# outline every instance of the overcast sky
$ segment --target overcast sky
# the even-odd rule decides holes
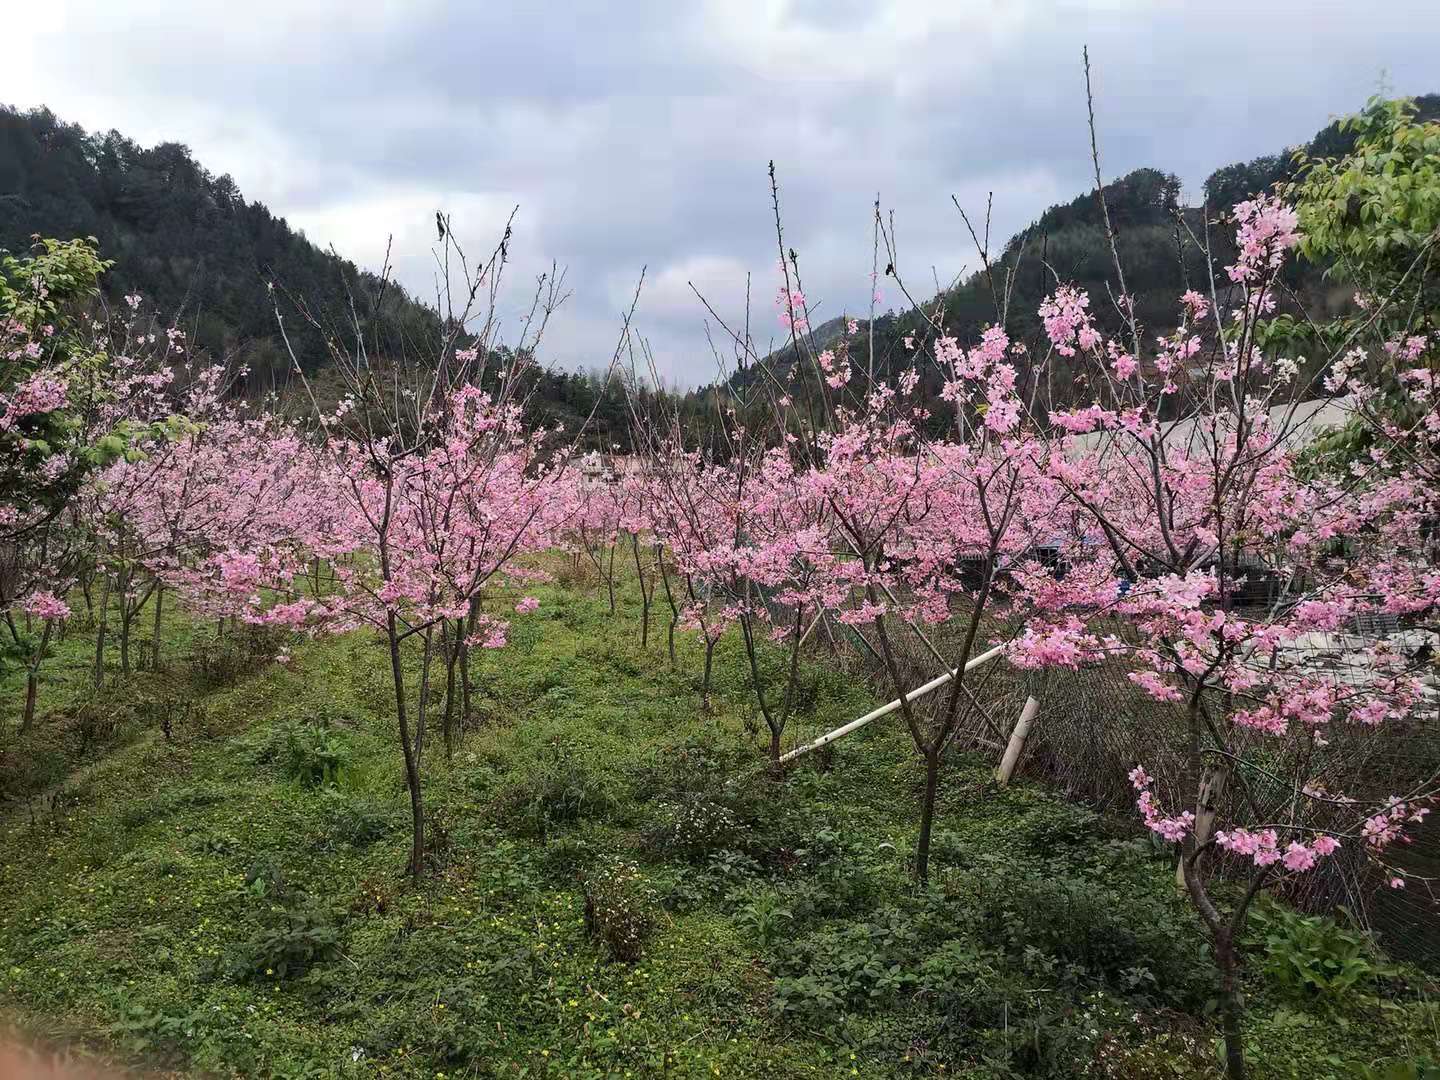
[[[979,212],[994,191],[994,232],[1001,241],[1050,206],[1088,188],[1081,45],[1090,44],[1106,179],[1145,164],[1176,172],[1192,193],[1215,167],[1303,141],[1335,114],[1351,111],[1382,84],[1407,95],[1440,90],[1440,4],[1436,0],[1132,2],[741,0],[524,4],[486,0],[8,0],[0,102],[47,107],[91,129],[115,128],[143,143],[183,141],[212,173],[230,173],[244,193],[360,264],[377,268],[392,233],[399,278],[416,293],[433,295],[434,210],[443,209],[472,249],[488,245],[513,206],[520,206],[509,312],[521,309],[520,288],[553,259],[568,267],[572,298],[552,326],[545,360],[568,368],[606,361],[639,270],[650,267],[638,319],[668,377],[687,384],[715,375],[692,280],[727,318],[742,312],[746,271],[754,274],[758,336],[780,335],[773,304],[776,257],[765,164],[778,162],[788,243],[799,251],[818,316],[868,311],[872,200],[895,211],[906,278],[947,280],[976,261],[950,197]]]

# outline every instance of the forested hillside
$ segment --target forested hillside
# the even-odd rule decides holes
[[[990,272],[977,271],[956,287],[934,298],[912,294],[923,310],[900,310],[876,319],[876,372],[888,374],[912,364],[904,339],[922,335],[931,318],[964,344],[976,340],[984,327],[997,321],[997,305],[1004,302],[1008,288],[1008,327],[1013,337],[1032,341],[1041,330],[1037,308],[1059,281],[1073,283],[1092,297],[1096,322],[1110,333],[1120,329],[1120,319],[1111,299],[1115,271],[1100,209],[1093,190],[1079,194],[1069,203],[1052,206],[990,256]],[[1232,227],[1216,228],[1234,205],[1295,177],[1296,149],[1281,149],[1272,154],[1218,168],[1204,181],[1201,205],[1183,206],[1180,178],[1157,168],[1141,168],[1105,185],[1105,200],[1117,238],[1117,247],[1140,325],[1158,335],[1173,329],[1176,317],[1174,298],[1191,287],[1208,292],[1204,244],[1209,243],[1216,269],[1233,260]],[[1328,280],[1325,266],[1301,259],[1286,268],[1282,285],[1313,315],[1331,316],[1345,307],[1352,291]],[[1300,148],[1305,158],[1332,158],[1349,152],[1355,139],[1334,122]],[[829,348],[838,335],[840,318],[817,325],[810,335],[814,349]],[[1440,93],[1415,99],[1417,120],[1440,117]],[[779,370],[787,368],[794,354],[788,346],[767,359]],[[924,377],[938,396],[941,375],[933,369]],[[934,399],[937,418],[947,415],[946,405]],[[969,207],[970,214],[983,220],[984,208]],[[898,292],[897,279],[890,277],[889,293]],[[740,378],[740,384],[757,377],[753,371]],[[902,278],[898,280],[913,290],[918,283]]]
[[[350,293],[367,332],[381,327],[393,350],[411,349],[438,334],[438,315],[390,281],[382,291],[379,276],[315,245],[258,201],[248,201],[229,175],[212,176],[179,142],[144,148],[117,131],[89,133],[44,109],[26,112],[0,106],[0,248],[22,253],[36,234],[60,238],[96,237],[102,256],[116,264],[103,278],[104,296],[112,303],[133,292],[140,293],[166,317],[175,316],[196,348],[214,357],[229,357],[249,367],[252,375],[240,385],[252,394],[285,389],[289,364],[277,328],[270,282],[283,289],[279,302],[291,341],[302,364],[313,373],[325,367],[328,356],[322,337],[296,309],[297,302],[340,339],[347,337]],[[532,370],[536,384],[531,399],[532,420],[575,425],[594,412],[593,439],[598,443],[628,436],[623,395],[592,374]]]
[[[144,148],[118,132],[90,133],[42,109],[25,113],[0,107],[0,247],[21,252],[35,234],[63,238],[95,236],[105,258],[116,260],[103,285],[111,301],[137,290],[165,313],[178,313],[194,345],[214,356],[235,356],[252,370],[245,387],[255,393],[284,387],[288,362],[278,337],[269,282],[275,282],[342,338],[349,289],[368,328],[381,325],[397,351],[438,332],[437,313],[390,283],[382,294],[379,277],[313,244],[260,202],[246,200],[230,175],[213,176],[178,142]],[[1157,168],[1141,168],[1106,186],[1106,198],[1140,323],[1160,333],[1174,320],[1173,298],[1207,274],[1201,247],[1210,215],[1292,176],[1293,150],[1217,168],[1204,184],[1205,206],[1182,208],[1179,179]],[[1011,332],[1025,339],[1040,331],[1036,308],[1058,279],[1073,282],[1096,298],[1095,318],[1107,331],[1117,329],[1116,312],[1104,299],[1113,269],[1097,202],[1090,191],[1049,209],[992,256],[991,274],[1000,292],[1009,280]],[[629,449],[629,416],[623,389],[591,373],[531,369],[530,420],[576,427],[588,418],[587,441],[596,447]],[[910,363],[903,342],[932,316],[963,342],[997,318],[990,277],[980,271],[944,295],[924,301],[925,313],[906,309],[876,319],[877,373],[884,375]],[[1344,303],[1347,292],[1327,285],[1322,267],[1300,261],[1287,268],[1285,283],[1308,308],[1328,315]],[[676,402],[696,443],[709,443],[714,396],[704,388]],[[299,317],[286,321],[299,359],[311,371],[323,368],[328,357],[320,334]],[[1305,145],[1310,155],[1332,156],[1347,151],[1350,138],[1332,123]],[[839,319],[816,326],[811,336],[818,349],[838,336]],[[937,370],[923,375],[939,418],[945,417]],[[1228,229],[1209,230],[1217,260],[1229,259]],[[1421,120],[1440,115],[1440,94],[1417,99]],[[790,363],[789,350],[780,350],[768,362],[782,370]],[[735,388],[756,377],[753,369],[730,380]],[[595,363],[603,364],[609,344],[596,346]]]
[[[104,279],[104,293],[111,302],[130,292],[140,292],[168,317],[175,316],[197,346],[215,356],[236,355],[253,369],[252,383],[268,389],[288,366],[278,336],[269,283],[275,282],[331,320],[346,309],[346,288],[355,293],[361,313],[370,314],[380,290],[379,278],[315,246],[259,202],[247,201],[229,175],[213,176],[179,143],[164,143],[146,149],[116,131],[90,134],[42,109],[25,113],[0,107],[0,248],[24,252],[33,235],[97,238],[102,255],[116,264]],[[437,322],[432,312],[410,300],[392,284],[384,291],[385,318],[419,334]],[[318,367],[326,356],[320,336],[299,317],[288,321],[302,365]]]

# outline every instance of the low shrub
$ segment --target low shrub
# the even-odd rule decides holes
[[[272,860],[264,857],[251,866],[242,885],[228,896],[236,925],[247,934],[204,968],[202,975],[242,982],[278,981],[299,976],[317,964],[333,959],[340,951],[344,911],[292,885],[283,870]]]
[[[184,659],[201,683],[212,688],[227,685],[244,676],[258,671],[273,659],[292,638],[293,632],[278,627],[238,624],[215,636],[197,635]]]
[[[313,965],[333,958],[339,951],[341,939],[340,911],[304,894],[296,894],[281,904],[272,906],[268,914],[243,943],[232,949],[229,955],[228,972],[233,979],[255,981],[280,980],[301,975]]]
[[[535,762],[516,770],[516,777],[493,799],[489,815],[506,829],[521,837],[547,839],[555,826],[605,818],[618,801],[613,778],[576,756],[567,746],[555,745]]]
[[[646,849],[662,857],[676,857],[692,861],[699,861],[717,852],[734,848],[741,837],[740,821],[729,807],[705,797],[699,796],[683,801],[662,803],[659,809],[658,820],[645,831],[644,840]]]
[[[342,846],[357,849],[365,848],[395,831],[398,826],[396,815],[382,805],[368,798],[342,794],[339,788],[326,788],[329,810],[324,834],[327,844],[332,848]]]
[[[1059,977],[1080,988],[1104,987],[1141,1001],[1177,1005],[1201,1003],[1215,985],[1214,967],[1202,952],[1202,939],[1190,913],[1147,892],[1129,892],[1079,877],[1004,874],[978,880],[970,897],[980,938],[1017,957],[1034,959],[1037,953],[1053,961]]]
[[[634,862],[612,857],[582,876],[585,926],[590,936],[600,944],[611,960],[632,963],[641,958],[646,937],[654,925],[657,897]]]
[[[341,769],[348,759],[348,748],[345,740],[337,735],[325,721],[320,721],[289,729],[286,736],[285,770],[287,775],[307,787],[317,787],[336,784]]]

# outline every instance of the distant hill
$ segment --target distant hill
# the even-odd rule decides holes
[[[372,312],[381,281],[375,275],[315,245],[260,203],[246,200],[230,176],[213,176],[178,142],[143,148],[119,132],[89,133],[43,109],[26,112],[0,106],[0,248],[23,251],[34,234],[58,237],[95,236],[104,256],[117,261],[104,286],[111,301],[137,289],[167,314],[179,312],[194,345],[217,356],[236,356],[253,369],[248,390],[259,393],[285,385],[288,362],[278,339],[267,282],[275,281],[330,320],[348,310],[347,284],[362,315]],[[1206,274],[1203,257],[1176,219],[1203,233],[1204,210],[1179,206],[1180,184],[1172,174],[1145,167],[1107,185],[1105,191],[1139,318],[1158,334],[1173,324],[1175,297]],[[1112,269],[1094,193],[1049,208],[994,256],[999,280],[1013,272],[1011,329],[1025,336],[1039,331],[1035,310],[1058,277],[1089,290],[1099,322],[1114,330],[1117,320],[1106,295]],[[599,448],[629,447],[629,413],[623,389],[584,372],[533,370],[531,419],[570,427],[594,413],[588,441]],[[1203,186],[1211,215],[1290,176],[1291,151],[1217,168]],[[982,273],[924,304],[953,335],[971,341],[995,316],[991,292]],[[397,346],[436,334],[440,316],[390,283],[376,318]],[[877,375],[889,375],[906,357],[902,339],[924,323],[920,312],[905,310],[876,319]],[[1326,283],[1318,266],[1290,267],[1288,282],[1309,308],[1324,313],[1344,303],[1346,294]],[[717,403],[712,386],[682,395],[678,402],[684,421],[700,443],[713,441]],[[293,317],[286,324],[302,364],[313,372],[325,368],[327,353],[320,335]],[[1336,155],[1348,149],[1348,138],[1332,123],[1305,147],[1313,154]],[[841,319],[831,319],[811,331],[818,349],[833,343],[843,331]],[[1417,99],[1422,118],[1440,117],[1440,94]],[[781,372],[794,361],[788,346],[764,361]],[[1218,259],[1228,259],[1226,232],[1211,230]],[[759,376],[752,370],[729,381],[730,389]],[[923,388],[938,395],[938,380],[931,374]],[[936,401],[937,423],[946,412]]]
[[[251,366],[256,382],[266,387],[289,366],[279,341],[267,282],[281,284],[313,309],[333,317],[346,310],[346,282],[362,312],[368,312],[381,284],[376,276],[314,245],[260,203],[246,200],[229,175],[213,176],[178,142],[143,148],[117,131],[90,134],[77,125],[62,122],[46,109],[24,112],[0,106],[0,247],[23,252],[34,234],[64,238],[94,236],[115,267],[103,280],[110,301],[136,290],[168,317],[177,313],[193,344],[217,356],[237,355]],[[384,292],[385,318],[416,335],[439,326],[435,313],[413,301],[392,284]],[[286,323],[303,365],[313,369],[325,362],[323,340],[293,317]]]
[[[1140,323],[1157,335],[1174,327],[1177,295],[1191,287],[1203,288],[1209,274],[1202,251],[1190,234],[1203,238],[1207,213],[1212,221],[1235,204],[1292,177],[1294,149],[1219,168],[1204,182],[1204,206],[1181,207],[1179,178],[1156,168],[1141,168],[1105,186],[1105,198],[1117,235],[1119,252]],[[1113,333],[1120,323],[1108,293],[1115,273],[1094,189],[1049,209],[992,255],[999,287],[1013,273],[1009,311],[1011,332],[1027,337],[1041,331],[1036,308],[1060,279],[1089,291],[1097,321]],[[977,272],[953,289],[924,303],[925,311],[963,342],[974,340],[985,326],[997,321],[995,304],[985,275]],[[1321,266],[1294,262],[1286,269],[1286,283],[1311,313],[1330,314],[1348,302],[1349,292],[1325,280]],[[877,372],[887,373],[908,359],[902,340],[923,326],[926,316],[912,309],[876,318]],[[1339,156],[1348,151],[1354,139],[1333,123],[1320,131],[1302,148],[1313,156]],[[1218,264],[1232,260],[1229,229],[1210,229],[1209,240]],[[1416,98],[1420,119],[1440,118],[1440,94]],[[839,335],[840,319],[815,327],[816,348],[823,348]],[[786,345],[765,361],[781,372],[793,362],[793,348]],[[731,385],[760,377],[752,370]]]
[[[343,321],[352,292],[369,339],[376,295],[384,296],[376,319],[383,328],[381,340],[399,349],[437,338],[441,319],[433,309],[406,295],[392,280],[381,294],[379,277],[310,242],[260,202],[246,200],[230,176],[210,174],[181,143],[164,143],[146,149],[118,132],[90,133],[42,108],[28,112],[0,106],[0,248],[23,252],[35,234],[63,238],[95,236],[103,256],[116,261],[102,284],[111,303],[136,290],[168,317],[177,313],[194,346],[216,357],[233,357],[251,367],[248,392],[261,393],[286,387],[289,363],[278,335],[268,283],[273,281],[297,298],[342,340],[352,331]],[[532,420],[575,427],[594,412],[589,441],[605,448],[628,439],[628,411],[623,390],[584,372],[533,370]],[[326,376],[328,354],[321,336],[294,314],[288,314],[285,327],[303,367],[318,375],[322,393],[339,394],[339,381]]]

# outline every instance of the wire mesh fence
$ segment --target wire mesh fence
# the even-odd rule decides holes
[[[1166,807],[1193,806],[1199,778],[1188,765],[1188,721],[1181,707],[1156,702],[1131,682],[1123,665],[1107,661],[1072,670],[1022,671],[1002,660],[972,674],[968,681],[971,695],[955,744],[995,754],[1002,749],[1027,697],[1034,696],[1041,706],[1021,760],[1019,773],[1055,786],[1068,797],[1102,811],[1130,817],[1140,829],[1129,772],[1139,763],[1165,780],[1158,794]],[[1287,877],[1279,888],[1287,900],[1303,910],[1351,920],[1371,931],[1392,956],[1440,972],[1440,870],[1440,828],[1429,822],[1415,830],[1413,842],[1388,850],[1386,859],[1405,872],[1405,889],[1390,888],[1387,876],[1356,841],[1306,873]],[[1343,776],[1345,792],[1363,804],[1373,804],[1431,781],[1440,771],[1440,701],[1433,695],[1422,709],[1374,728],[1334,724],[1307,764],[1312,780]],[[1358,627],[1350,635],[1314,635],[1297,643],[1309,668],[1325,678],[1351,685],[1370,676],[1363,668],[1361,645],[1375,634],[1384,634],[1400,648],[1413,648],[1415,635],[1387,625]],[[832,622],[823,637],[888,690],[873,644],[857,629]],[[1279,803],[1294,786],[1275,777],[1270,792],[1262,769],[1227,789],[1221,813],[1238,808],[1237,800]],[[903,677],[914,687],[933,677],[939,666],[930,647],[903,633],[896,633]],[[944,626],[925,631],[937,651],[951,656],[960,630]],[[1257,734],[1246,757],[1264,759],[1264,737]],[[1005,636],[1004,627],[987,627],[986,641]]]

